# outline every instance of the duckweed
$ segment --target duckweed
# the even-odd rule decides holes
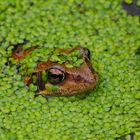
[[[20,1],[16,0],[1,0],[0,5],[0,88],[0,139],[4,140],[21,139],[31,139],[38,140],[43,139],[58,140],[56,139],[69,140],[73,139],[76,140],[111,140],[140,130],[140,93],[140,53],[136,53],[140,45],[139,20],[139,16],[127,16],[126,12],[121,5],[121,0],[116,1],[112,0],[108,1],[104,0],[85,0],[87,1],[81,0],[39,0],[24,0]],[[47,99],[40,95],[35,94],[36,87],[32,84],[28,87],[24,85],[22,77],[25,73],[24,69],[18,69],[22,72],[19,72],[16,65],[17,61],[11,60],[11,52],[14,44],[25,43],[27,45],[23,47],[26,49],[32,46],[39,46],[43,52],[36,52],[36,54],[26,58],[22,62],[23,67],[26,63],[31,70],[36,66],[36,61],[41,57],[46,60],[48,55],[48,51],[54,48],[68,48],[79,44],[88,48],[91,52],[91,60],[95,69],[99,75],[99,83],[95,90],[92,91],[88,94],[82,96],[58,97],[51,97]],[[82,62],[77,62],[76,58],[71,56],[73,54],[65,55],[65,59],[72,59],[71,66],[77,66]],[[55,57],[53,57],[54,61],[59,61],[63,64],[63,59],[56,53]],[[139,139],[139,132],[137,132],[135,138]],[[31,62],[28,65],[25,61]]]
[[[59,89],[59,86],[47,84],[46,83],[45,88],[49,91],[53,91],[51,92],[56,91]]]

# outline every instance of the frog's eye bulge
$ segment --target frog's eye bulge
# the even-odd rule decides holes
[[[78,46],[78,48],[83,56],[83,57],[88,59],[89,61],[90,59],[90,50],[87,48],[83,48],[85,47]]]
[[[52,84],[58,84],[62,82],[65,78],[65,75],[63,71],[57,68],[52,68],[48,70],[48,81]]]
[[[86,48],[85,49],[85,53],[88,59],[90,60],[90,50]]]

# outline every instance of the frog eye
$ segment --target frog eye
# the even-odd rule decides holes
[[[62,82],[65,78],[65,75],[63,71],[57,68],[52,68],[48,70],[48,81],[52,84],[58,84]]]

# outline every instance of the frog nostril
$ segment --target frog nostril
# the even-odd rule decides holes
[[[76,75],[76,80],[79,81],[81,80],[81,76],[79,74],[77,77]]]
[[[75,81],[78,82],[85,82],[85,79],[83,78],[79,75],[75,75],[74,78]]]

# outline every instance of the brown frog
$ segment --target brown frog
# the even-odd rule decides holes
[[[37,94],[46,95],[73,95],[83,93],[85,93],[90,90],[94,88],[97,82],[97,75],[93,68],[92,67],[90,60],[90,53],[88,49],[80,46],[77,46],[73,48],[67,49],[56,49],[58,48],[48,50],[47,52],[47,48],[46,48],[41,52],[40,50],[43,48],[33,48],[33,47],[23,50],[21,46],[13,50],[12,57],[12,58],[16,60],[18,64],[22,69],[23,65],[24,67],[25,74],[22,74],[25,84],[28,85],[32,84],[32,83],[37,86]],[[41,54],[36,61],[36,65],[33,69],[33,72],[28,75],[26,75],[26,71],[29,69],[28,66],[25,66],[25,63],[19,63],[22,61],[27,57],[31,59],[32,59],[32,55],[33,56],[39,55],[39,50]],[[63,55],[64,60],[62,61],[61,62],[62,58]],[[58,52],[54,55],[55,51]],[[45,56],[45,50],[47,54]],[[77,63],[78,63],[78,65],[74,65]]]

